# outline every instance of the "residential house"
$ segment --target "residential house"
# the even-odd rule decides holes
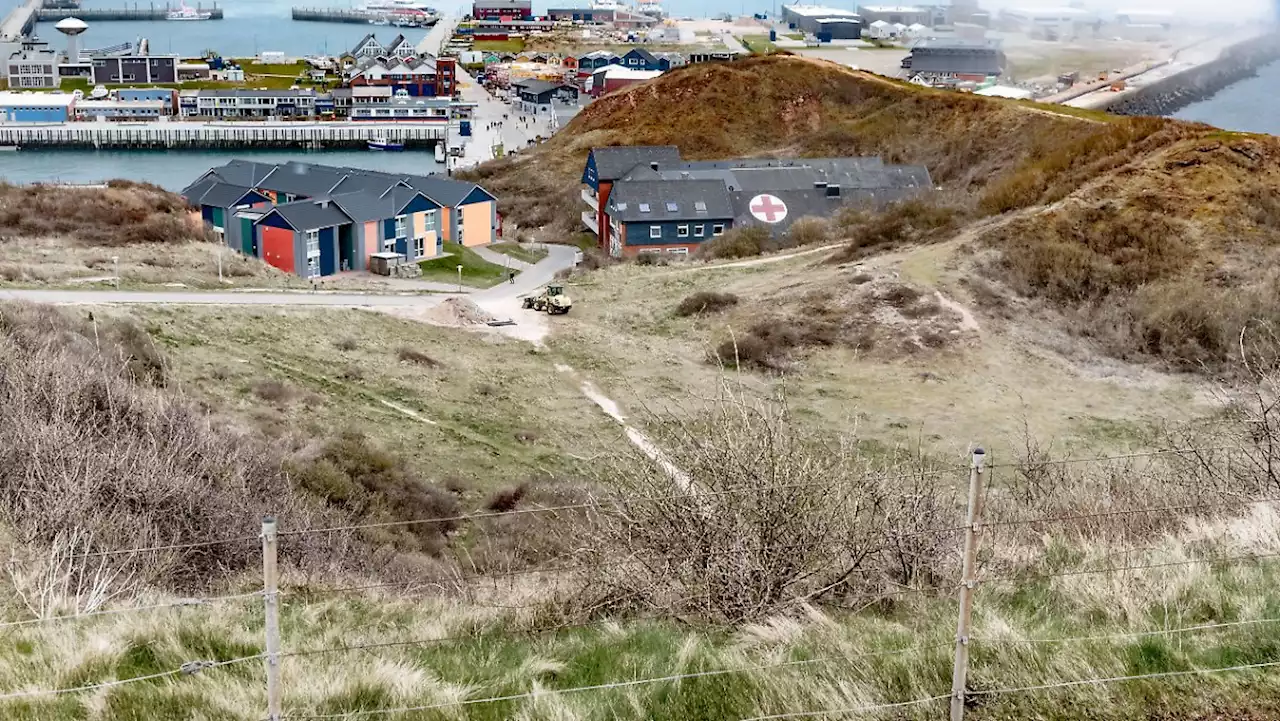
[[[611,65],[616,65],[621,64],[622,58],[614,53],[606,51],[593,51],[577,57],[577,70],[579,77],[586,77],[591,75],[598,69]]]
[[[924,84],[943,84],[969,81],[982,83],[989,77],[998,77],[1002,75],[1007,64],[1006,58],[997,41],[949,39],[924,39],[914,45],[909,56],[902,61],[903,69],[909,69],[912,80]]]
[[[534,19],[530,0],[475,0],[472,7],[472,17],[477,19],[511,21],[526,21]]]
[[[312,89],[217,89],[199,91],[196,97],[196,115],[202,117],[311,117],[315,115],[317,93]]]
[[[473,183],[432,176],[403,175],[360,169],[299,163],[272,164],[235,160],[221,167],[209,170],[182,192],[225,244],[288,272],[307,277],[323,276],[347,270],[368,270],[371,255],[393,251],[413,261],[439,256],[446,240],[472,246],[492,243],[497,225],[495,197]]]
[[[553,103],[557,100],[572,102],[577,100],[579,92],[575,86],[564,83],[559,83],[536,79],[526,79],[512,84],[512,88],[516,91],[518,98],[518,106],[522,111],[534,114],[549,114],[553,112]]]
[[[611,65],[594,72],[586,85],[588,94],[595,97],[641,82],[661,76],[663,72],[659,70],[636,70],[626,67],[615,65]]]
[[[365,58],[374,58],[387,55],[386,50],[373,33],[369,33],[364,36],[352,49],[348,54],[353,63]]]
[[[106,85],[128,83],[145,83],[149,84],[174,83],[178,81],[177,75],[178,55],[121,55],[119,56],[96,56],[92,58],[92,83]]]
[[[410,57],[381,56],[376,58],[366,58],[360,61],[349,71],[348,84],[353,88],[364,86],[384,86],[396,91],[403,90],[413,97],[451,97],[456,91],[456,58]]]
[[[59,87],[60,79],[57,70],[58,62],[57,53],[49,48],[46,43],[40,41],[24,40],[20,49],[9,56],[7,65],[8,87],[16,90],[29,89],[46,89]]]
[[[707,62],[723,62],[732,61],[744,57],[748,57],[752,53],[733,49],[726,49],[724,50],[703,50],[693,51],[689,53],[687,60],[689,64]]]
[[[774,235],[784,233],[797,218],[830,216],[845,204],[878,205],[930,191],[933,181],[923,166],[886,166],[879,157],[778,159],[750,159],[686,162],[674,146],[622,146],[592,149],[584,166],[582,196],[589,209],[581,215],[584,225],[597,234],[600,247],[614,257],[657,251],[683,255],[695,251],[700,243],[742,225],[763,225]]]
[[[162,100],[82,99],[75,102],[74,111],[76,119],[97,119],[121,121],[130,120],[155,120],[172,114],[172,105]]]

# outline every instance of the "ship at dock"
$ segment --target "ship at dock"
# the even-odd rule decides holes
[[[165,19],[172,21],[199,21],[210,20],[213,16],[212,12],[187,6],[181,2],[178,8],[170,10],[166,13]]]

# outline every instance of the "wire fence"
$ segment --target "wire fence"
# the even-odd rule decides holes
[[[985,465],[979,450],[968,470],[970,485],[967,522],[885,535],[886,540],[927,537],[956,538],[965,561],[961,577],[952,583],[885,588],[876,593],[882,599],[911,595],[957,594],[962,614],[954,639],[867,652],[765,660],[755,663],[563,687],[534,687],[527,691],[465,697],[424,704],[316,712],[289,710],[288,691],[280,686],[281,660],[469,643],[489,637],[533,638],[573,630],[612,628],[618,623],[671,620],[671,610],[659,608],[648,614],[633,613],[614,619],[538,624],[525,629],[480,627],[471,632],[282,649],[279,628],[279,601],[285,594],[301,607],[335,595],[381,590],[434,592],[438,583],[419,580],[280,590],[276,569],[279,539],[401,526],[470,522],[521,515],[606,511],[648,503],[704,499],[747,491],[673,493],[627,498],[599,498],[587,502],[386,522],[277,531],[275,519],[266,519],[261,536],[235,535],[220,539],[75,553],[67,557],[81,560],[147,555],[253,541],[261,543],[264,574],[262,590],[0,622],[0,630],[14,630],[114,616],[209,608],[214,605],[262,600],[267,622],[265,643],[261,653],[222,659],[193,659],[168,670],[92,684],[0,693],[0,702],[97,691],[134,683],[167,681],[252,661],[262,661],[267,678],[266,719],[351,719],[443,710],[680,683],[689,680],[737,675],[771,674],[790,669],[876,663],[880,659],[955,649],[952,689],[917,698],[887,699],[882,703],[815,709],[790,709],[777,714],[752,716],[741,721],[845,716],[950,703],[953,719],[963,715],[967,699],[1047,692],[1086,685],[1105,685],[1253,671],[1280,666],[1280,660],[1092,678],[1045,679],[1042,683],[977,689],[967,686],[970,647],[1030,648],[1085,643],[1114,643],[1138,639],[1212,633],[1280,624],[1280,617],[1233,619],[1177,626],[1058,637],[1024,637],[1005,631],[974,633],[970,627],[976,589],[989,583],[1023,587],[1031,583],[1091,575],[1128,574],[1195,565],[1238,567],[1280,557],[1280,551],[1207,555],[1173,561],[1137,562],[1054,569],[1046,572],[981,573],[974,557],[984,532],[1023,527],[1054,526],[1143,515],[1177,518],[1190,513],[1235,511],[1280,502],[1280,497],[1211,497],[1201,501],[983,521],[983,505],[994,497],[984,479],[995,469],[1020,469],[1012,464]],[[564,564],[561,557],[546,565],[492,572],[456,572],[451,582],[466,583],[522,576],[554,576],[610,565],[682,563],[689,560],[678,555],[637,553],[627,557]],[[1047,462],[1055,465],[1154,458],[1182,453],[1217,453],[1223,448],[1194,448]],[[705,551],[708,558],[794,549],[798,544],[772,544]],[[960,471],[955,466],[887,478],[943,477]],[[808,599],[796,598],[791,610],[804,609]],[[717,629],[732,632],[737,626],[725,622]],[[779,489],[815,484],[777,484]],[[710,631],[718,625],[704,622],[699,627]]]

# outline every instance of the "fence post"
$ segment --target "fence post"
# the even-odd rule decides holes
[[[950,713],[950,721],[963,721],[969,654],[969,633],[974,593],[976,585],[975,570],[977,539],[982,512],[982,494],[985,452],[979,447],[973,451],[970,472],[968,506],[962,575],[959,593],[960,608],[957,628]]]
[[[274,516],[263,516],[262,524],[265,627],[265,660],[267,680],[267,697],[268,721],[279,721],[281,717],[281,699],[279,653],[278,580],[277,551],[277,524]]]

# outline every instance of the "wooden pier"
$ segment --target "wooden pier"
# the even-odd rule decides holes
[[[145,6],[135,3],[133,7],[115,8],[83,8],[74,10],[53,8],[43,8],[35,10],[35,18],[40,21],[58,21],[67,17],[74,17],[87,22],[110,21],[144,21],[167,20],[169,11],[177,10],[178,6],[150,4]],[[223,9],[215,5],[211,7],[202,7],[198,5],[193,9],[211,13],[211,20],[224,19]]]
[[[296,21],[310,21],[361,24],[386,24],[390,25],[398,18],[404,18],[406,15],[383,11],[374,11],[338,8],[315,8],[293,7],[291,11],[292,19]],[[398,27],[429,27],[435,24],[439,19],[435,16],[424,16],[417,25],[402,25]]]
[[[89,121],[51,124],[0,124],[0,146],[16,146],[20,149],[51,148],[112,148],[116,149],[205,148],[294,148],[309,149],[366,148],[368,141],[375,139],[403,143],[406,148],[427,148],[446,140],[445,122],[399,122],[377,123],[349,122],[258,122],[246,121],[213,123],[176,121],[122,122]]]

